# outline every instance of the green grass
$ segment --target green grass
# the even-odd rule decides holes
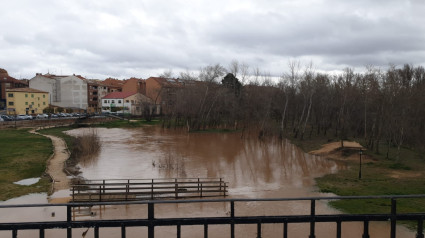
[[[47,159],[51,156],[53,149],[50,139],[42,136],[29,133],[27,129],[10,129],[6,130],[0,130],[0,188],[2,192],[0,195],[0,200],[6,200],[15,197],[21,196],[29,193],[48,192],[50,183],[49,179],[43,175],[45,171]],[[29,178],[34,178],[36,177],[41,177],[42,179],[36,184],[29,186],[25,186],[13,184],[13,182]]]
[[[356,161],[347,161],[348,169],[339,172],[335,174],[329,174],[315,180],[320,191],[333,193],[342,196],[357,196],[380,195],[402,195],[425,194],[425,161],[421,153],[402,147],[400,159],[396,157],[397,153],[396,148],[390,148],[390,157],[388,158],[383,154],[378,154],[368,151],[365,154],[373,157],[373,161],[362,164],[362,179],[358,179],[359,171],[359,163]],[[385,201],[376,199],[374,200],[340,200],[330,202],[330,205],[342,211],[354,214],[367,213],[387,213],[391,211],[390,200]],[[397,212],[403,213],[414,212],[425,212],[425,198],[419,199],[399,199],[397,202]],[[407,222],[408,227],[414,228],[415,224]]]

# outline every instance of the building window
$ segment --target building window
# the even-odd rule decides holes
[[[28,94],[25,94],[26,99],[28,96]]]
[[[8,104],[9,106],[13,106],[14,104],[14,102],[8,102]]]
[[[121,100],[118,100],[118,103],[121,103]]]
[[[25,105],[28,105],[28,102],[25,102]]]
[[[44,105],[47,103],[43,102],[43,106]]]
[[[126,103],[129,103],[129,100],[126,100]]]
[[[46,95],[43,95],[43,97],[44,99]]]
[[[38,107],[40,107],[40,104],[38,104]]]
[[[31,98],[34,98],[34,94],[31,94]]]
[[[34,102],[31,102],[31,105],[34,105]]]
[[[115,103],[115,101],[113,100],[111,100],[111,103]]]
[[[13,93],[9,93],[8,96],[9,97],[13,97]]]

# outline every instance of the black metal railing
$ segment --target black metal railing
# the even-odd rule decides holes
[[[404,196],[364,196],[289,198],[251,199],[212,199],[190,200],[160,200],[150,201],[116,202],[80,203],[60,204],[3,205],[0,206],[0,213],[4,209],[12,209],[36,207],[61,207],[66,208],[66,220],[60,221],[9,222],[5,223],[0,223],[0,230],[7,230],[11,232],[13,238],[18,237],[18,232],[22,230],[39,230],[39,238],[45,237],[45,230],[52,229],[66,229],[68,238],[72,237],[72,229],[81,228],[94,228],[94,238],[99,237],[99,228],[113,227],[120,228],[122,238],[126,238],[126,228],[131,227],[147,227],[147,238],[155,238],[155,227],[172,226],[176,227],[176,236],[181,238],[181,230],[182,226],[192,226],[197,225],[203,226],[204,233],[204,237],[208,237],[209,230],[209,226],[214,225],[230,225],[230,237],[235,237],[235,225],[248,224],[254,224],[257,228],[257,238],[262,237],[262,224],[282,224],[283,228],[283,238],[291,237],[288,231],[288,226],[297,223],[304,223],[309,224],[309,238],[313,238],[317,235],[315,229],[317,223],[332,223],[336,224],[336,234],[329,234],[328,237],[335,237],[340,238],[342,233],[342,223],[351,222],[363,222],[363,238],[369,238],[369,228],[370,222],[381,221],[390,221],[390,238],[396,238],[396,221],[413,221],[417,222],[416,238],[423,238],[423,221],[425,217],[425,212],[405,213],[401,213],[397,212],[397,202],[406,199],[424,199],[425,195],[408,195]],[[317,214],[316,201],[347,200],[358,200],[360,199],[381,199],[391,201],[391,210],[386,213],[372,214]],[[170,218],[172,217],[158,218],[155,215],[155,207],[167,204],[181,204],[184,203],[188,204],[197,203],[223,203],[230,207],[230,211],[224,216],[208,217]],[[103,206],[128,205],[135,205],[142,204],[147,205],[147,217],[142,219],[116,219],[104,220],[100,219],[80,220],[73,219],[74,210],[82,207]],[[309,214],[299,215],[275,215],[253,216],[239,216],[235,215],[235,204],[242,205],[252,202],[276,202],[280,203],[289,202],[309,202],[310,206],[310,210]]]

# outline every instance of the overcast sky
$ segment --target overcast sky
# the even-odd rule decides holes
[[[370,65],[384,68],[390,64],[401,65],[406,63],[425,66],[425,0],[297,0],[242,0],[238,1],[224,0],[205,1],[195,0],[113,0],[94,1],[90,0],[3,0],[0,9],[0,68],[6,69],[13,78],[32,78],[37,73],[78,74],[91,78],[103,79],[107,77],[123,78],[156,76],[168,69],[172,69],[175,75],[184,70],[196,70],[207,65],[219,63],[226,68],[233,59],[274,75],[280,75],[287,70],[288,61],[295,59],[305,63],[312,61],[317,70],[330,72],[352,67],[359,71]]]

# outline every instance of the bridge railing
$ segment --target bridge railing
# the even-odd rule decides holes
[[[417,222],[416,238],[423,238],[423,221],[425,217],[425,212],[407,213],[401,213],[397,211],[397,202],[407,199],[424,199],[425,195],[403,195],[401,196],[362,196],[330,197],[288,198],[248,199],[211,199],[189,200],[159,200],[124,202],[71,203],[65,204],[40,204],[18,205],[0,205],[0,212],[5,209],[12,209],[36,207],[59,207],[66,208],[66,219],[59,221],[10,222],[6,222],[0,223],[0,230],[6,230],[11,231],[11,237],[14,238],[18,237],[18,232],[22,230],[39,230],[39,238],[45,238],[45,230],[52,229],[66,229],[68,238],[72,238],[72,229],[83,228],[94,228],[94,238],[99,238],[99,229],[109,227],[121,228],[121,237],[126,238],[126,228],[131,227],[147,227],[147,238],[155,238],[155,227],[171,226],[176,227],[176,237],[181,237],[181,230],[182,226],[203,226],[204,233],[204,237],[208,237],[209,230],[209,226],[216,225],[230,225],[229,237],[235,238],[235,225],[248,224],[256,224],[257,238],[262,237],[262,225],[267,224],[282,224],[284,238],[293,237],[288,231],[288,225],[303,223],[309,224],[309,233],[308,238],[314,238],[316,235],[316,223],[334,223],[336,226],[336,234],[328,234],[328,237],[334,237],[341,238],[342,230],[342,223],[351,222],[363,222],[363,238],[369,238],[369,226],[370,222],[379,221],[389,221],[391,227],[389,237],[396,238],[396,225],[397,221],[412,221]],[[360,199],[380,199],[390,201],[390,209],[387,213],[365,214],[317,214],[316,201],[347,200],[358,200]],[[147,205],[147,217],[142,219],[112,219],[106,220],[102,219],[78,220],[73,219],[74,210],[81,207],[126,205],[135,205],[142,204]],[[156,217],[155,207],[165,204],[181,204],[183,203],[189,204],[198,203],[223,203],[230,206],[230,211],[224,216],[216,216],[180,218],[166,217]],[[241,216],[236,215],[235,203],[239,209],[244,204],[255,202],[302,202],[308,202],[310,206],[310,210],[309,214],[297,215],[277,215],[251,216],[247,215]]]

